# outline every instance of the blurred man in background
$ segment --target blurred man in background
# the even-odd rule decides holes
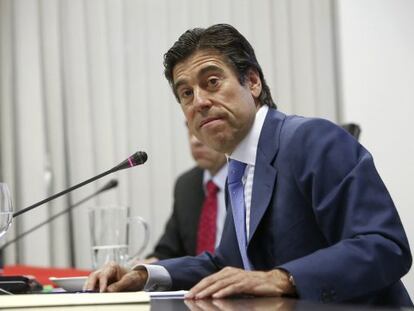
[[[190,150],[197,166],[184,173],[177,179],[174,189],[174,204],[172,213],[166,225],[164,233],[153,250],[144,262],[151,263],[161,259],[165,259],[184,256],[194,256],[206,251],[213,253],[216,246],[218,246],[223,228],[226,212],[224,194],[224,188],[227,175],[227,168],[225,155],[214,150],[201,143],[195,136],[189,133]]]

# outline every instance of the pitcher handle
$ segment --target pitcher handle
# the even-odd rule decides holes
[[[148,224],[145,219],[140,216],[133,216],[135,217],[130,217],[130,222],[135,221],[143,226],[144,231],[144,235],[143,242],[141,246],[136,253],[131,256],[129,256],[130,260],[136,258],[140,258],[142,254],[148,245],[149,241],[149,228]]]

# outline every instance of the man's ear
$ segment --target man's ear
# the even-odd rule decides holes
[[[259,98],[260,95],[262,90],[262,85],[260,77],[258,71],[254,69],[249,69],[247,76],[247,84],[250,90],[252,95],[255,99]]]

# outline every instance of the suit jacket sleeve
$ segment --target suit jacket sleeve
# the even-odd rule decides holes
[[[332,296],[333,301],[350,301],[373,292],[377,292],[394,284],[409,270],[412,260],[406,236],[398,214],[387,190],[376,170],[371,154],[346,133],[329,122],[322,120],[312,120],[301,125],[284,143],[278,156],[286,160],[290,167],[294,181],[311,207],[320,231],[325,239],[327,247],[315,251],[305,256],[290,261],[280,266],[290,272],[294,276],[300,297],[311,300],[319,300],[322,292]]]

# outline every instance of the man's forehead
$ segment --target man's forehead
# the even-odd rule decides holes
[[[173,69],[173,80],[175,84],[178,79],[188,75],[197,74],[201,71],[208,69],[214,69],[214,67],[218,69],[223,68],[228,66],[225,61],[223,55],[218,52],[214,50],[202,50],[194,53],[184,60],[176,64]]]

